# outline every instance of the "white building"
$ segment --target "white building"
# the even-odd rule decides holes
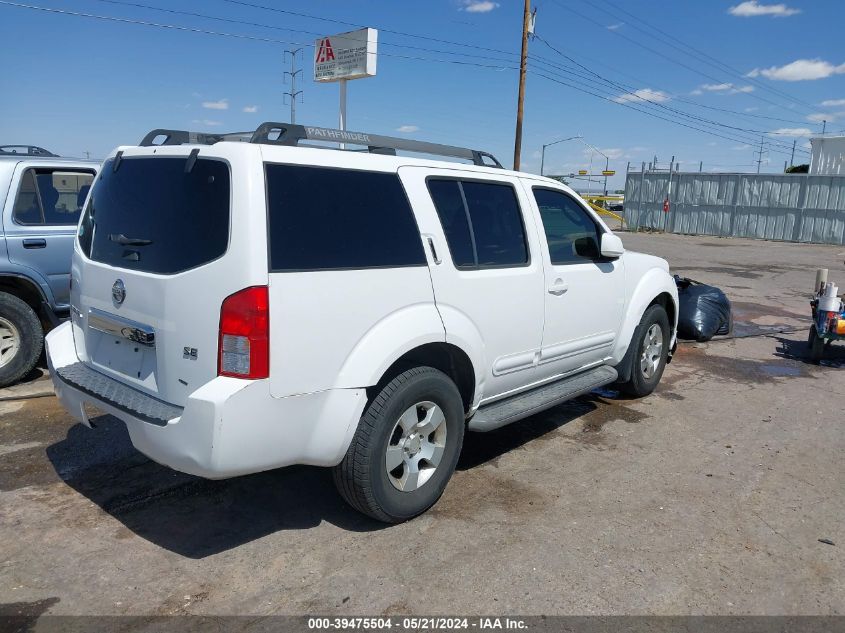
[[[811,160],[809,170],[809,174],[814,175],[845,175],[845,136],[826,136],[826,137],[811,138]]]

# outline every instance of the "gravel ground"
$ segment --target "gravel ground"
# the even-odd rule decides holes
[[[428,514],[402,525],[387,527],[370,521],[342,505],[325,470],[300,466],[216,483],[183,475],[154,464],[133,449],[121,422],[103,416],[96,431],[74,424],[52,396],[0,402],[0,612],[67,614],[493,614],[845,614],[845,470],[842,466],[845,344],[833,348],[822,366],[807,361],[808,298],[816,266],[830,267],[832,279],[845,286],[843,248],[667,235],[622,234],[627,247],[666,256],[675,272],[723,287],[734,303],[737,337],[700,344],[682,343],[656,394],[637,402],[604,390],[489,434],[469,434],[458,470],[442,500]]]

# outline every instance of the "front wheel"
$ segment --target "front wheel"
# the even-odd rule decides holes
[[[652,393],[658,384],[664,371],[668,355],[670,336],[670,327],[668,317],[662,305],[654,304],[647,309],[635,331],[630,344],[634,352],[632,362],[630,380],[620,385],[620,390],[632,397],[643,397]]]
[[[441,371],[428,367],[416,367],[398,375],[383,387],[366,408],[346,455],[333,472],[336,487],[345,500],[359,511],[383,522],[398,523],[423,513],[440,498],[455,468],[462,445],[465,424],[462,399],[453,381]]]

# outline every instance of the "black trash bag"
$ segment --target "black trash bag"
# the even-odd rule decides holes
[[[730,301],[722,291],[718,288],[675,275],[674,277],[678,290],[679,300],[678,337],[703,342],[708,341],[716,335],[726,335],[730,333],[732,328],[732,318]]]

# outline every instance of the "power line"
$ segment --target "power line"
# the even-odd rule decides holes
[[[0,5],[22,8],[56,14],[95,19],[103,21],[145,26],[177,31],[227,37],[264,43],[299,46],[313,48],[313,42],[302,42],[220,31],[135,19],[110,16],[38,6],[4,0],[0,0]],[[381,52],[380,55],[393,58],[472,66],[500,70],[517,68],[503,66],[499,64],[484,64],[459,60],[441,59]]]
[[[294,42],[258,36],[209,30],[200,28],[146,21],[142,20],[109,16],[37,6],[14,2],[7,0],[0,0],[0,5],[4,5],[62,15],[67,15],[118,23],[131,24],[178,31],[196,33],[276,44],[291,44],[312,47],[313,43]],[[584,93],[675,124],[707,134],[736,142],[746,142],[746,139],[740,139],[697,127],[632,106],[626,103],[620,103],[608,97],[537,72],[537,75],[560,85],[567,86]],[[510,67],[457,60],[441,59],[382,53],[386,56],[402,59],[461,65],[486,68],[518,70],[516,67]],[[547,73],[556,74],[546,69]]]
[[[609,80],[563,53],[553,46],[540,36],[535,33],[535,38],[543,43],[553,51],[564,57],[599,80],[621,91],[642,103],[647,107],[651,106],[659,108],[702,124],[721,127],[737,132],[753,134],[767,133],[766,131],[743,128],[700,117],[641,96],[634,91],[632,87]],[[585,77],[575,72],[576,76]],[[619,103],[616,97],[613,102]]]
[[[120,6],[127,6],[176,15],[180,15],[229,23],[308,35],[314,37],[321,37],[323,33],[308,30],[287,28],[274,25],[201,13],[172,9],[123,0],[95,0],[99,2]],[[455,55],[507,62],[511,62],[512,60],[494,58],[489,56],[427,48],[406,44],[381,41],[379,46],[388,46],[441,54]]]
[[[534,72],[535,75],[558,84],[566,86],[578,91],[586,93],[598,98],[642,113],[683,127],[705,133],[706,134],[734,142],[746,142],[746,139],[740,139],[716,132],[700,128],[677,120],[662,116],[652,111],[638,108],[629,103],[619,103],[608,97],[579,87],[567,82],[544,75],[542,72]],[[783,150],[773,150],[779,153],[787,153]]]
[[[263,24],[242,20],[186,11],[156,7],[136,2],[131,2],[123,0],[99,0],[97,1],[120,6],[129,6],[172,14],[220,21],[224,22],[305,34],[319,37],[320,33],[298,29],[290,29],[273,25]],[[382,46],[391,46],[441,54],[457,55],[507,63],[512,60],[489,57],[491,56],[441,50],[389,42],[382,42]],[[231,0],[232,4],[242,5],[321,20],[335,21],[328,18],[321,18],[316,16],[274,8],[256,4]],[[507,51],[501,51],[497,49],[488,49],[458,42],[423,36],[427,39],[434,39],[440,42],[452,45],[466,46],[499,52],[510,55]],[[568,56],[563,55],[592,74],[597,74]],[[414,37],[416,35],[403,32],[381,29],[384,31]],[[551,64],[543,58],[536,55],[536,59],[542,63]],[[543,41],[544,43],[560,55],[564,54]],[[692,101],[677,99],[695,105],[699,105]],[[340,21],[344,25],[349,26],[353,24]],[[792,123],[798,122],[783,120]]]
[[[648,51],[664,60],[684,68],[717,83],[721,83],[724,81],[672,57],[668,57],[659,51],[628,36],[615,29],[610,32],[643,49]],[[556,0],[550,0],[551,2],[602,29],[607,30],[605,26],[592,18],[581,13],[571,7],[567,6]],[[765,102],[780,108],[789,109],[785,106],[754,93],[748,93],[748,96]]]
[[[703,104],[676,94],[671,94],[673,99],[696,107],[725,113],[748,118],[769,120],[798,125],[806,125],[806,121],[799,121],[784,118],[739,111]],[[645,85],[649,82],[620,71],[618,68],[612,67],[597,60],[591,59],[593,63],[608,69],[618,74]],[[538,55],[532,55],[532,58],[542,63],[552,64],[547,59]]]
[[[644,25],[665,38],[669,38],[690,51],[685,51],[681,48],[670,43],[671,47],[693,57],[706,64],[746,81],[754,84],[772,93],[814,110],[815,107],[793,96],[784,91],[774,88],[744,73],[701,50],[665,31],[651,24],[645,20],[608,0],[600,0],[605,4],[611,6]],[[650,35],[635,24],[629,25],[647,35]],[[604,11],[615,18],[619,17],[610,12]]]

